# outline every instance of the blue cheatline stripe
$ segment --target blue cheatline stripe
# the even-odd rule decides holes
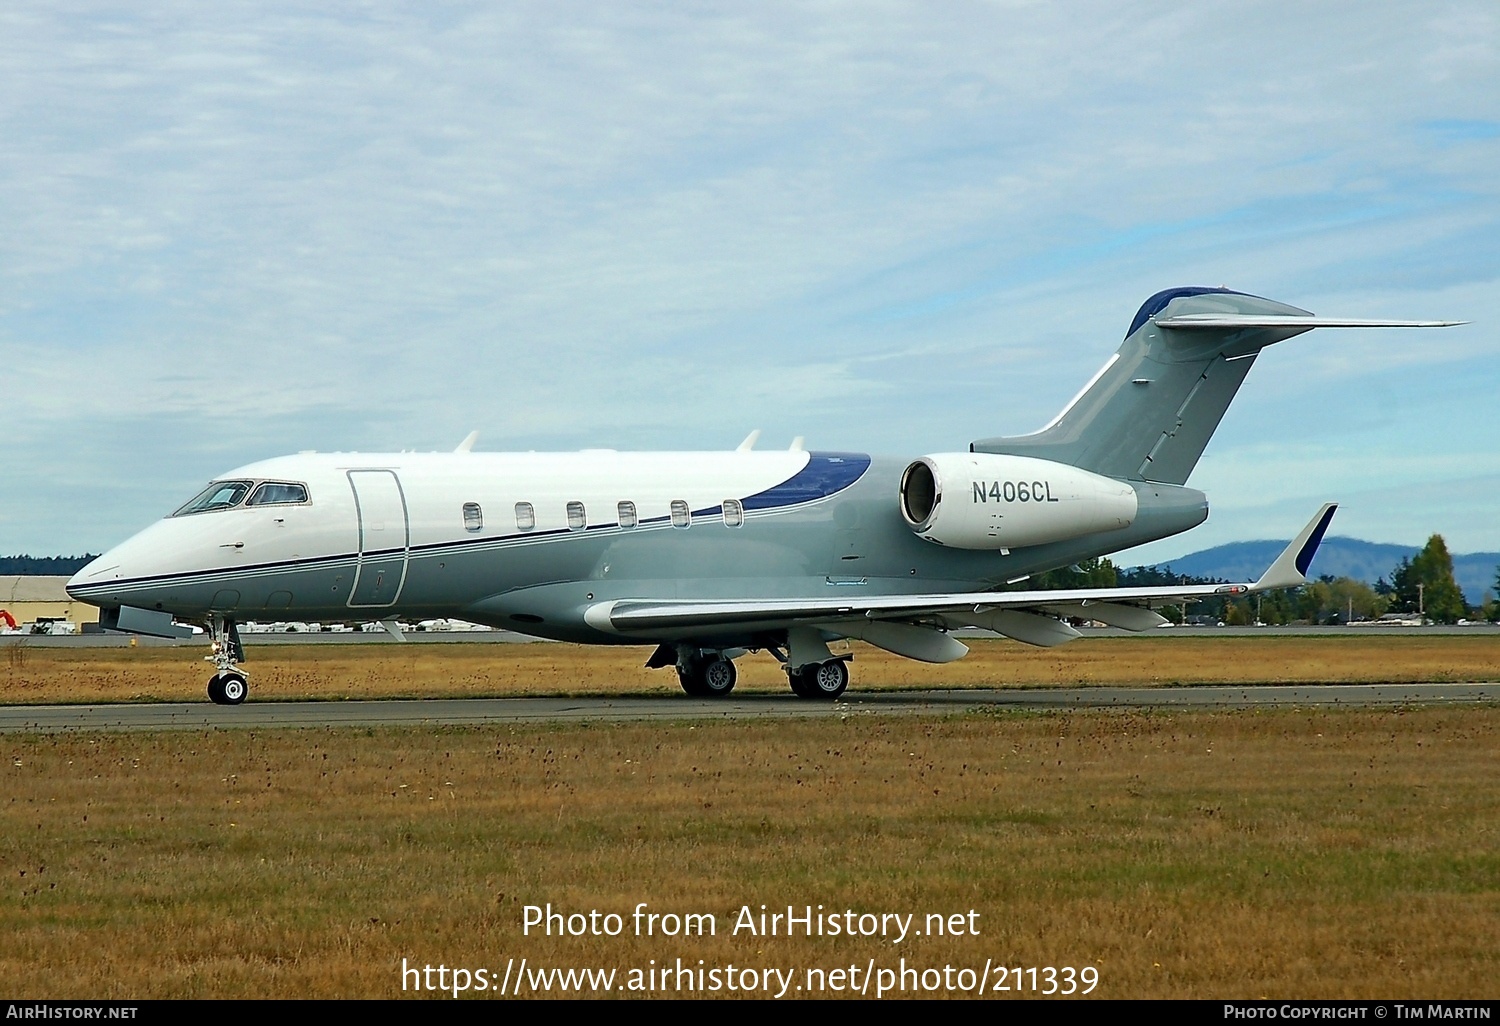
[[[801,471],[786,481],[743,499],[743,507],[747,512],[774,508],[808,502],[827,497],[847,488],[859,480],[871,465],[871,458],[866,454],[833,452],[823,453],[815,452]]]

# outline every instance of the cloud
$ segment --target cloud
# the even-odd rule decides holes
[[[730,447],[752,426],[829,445],[905,453],[964,447],[969,439],[1043,424],[1112,350],[1137,304],[1163,286],[1222,282],[1329,313],[1495,319],[1500,210],[1493,169],[1500,154],[1500,13],[1482,1],[1369,13],[1360,5],[875,4],[856,7],[518,4],[429,8],[370,4],[315,11],[293,4],[9,6],[0,19],[0,364],[11,423],[0,512],[9,547],[68,550],[107,543],[218,470],[285,449],[449,447],[473,426],[497,447]],[[1227,502],[1279,486],[1291,462],[1234,457],[1256,440],[1279,445],[1307,422],[1364,418],[1370,395],[1397,391],[1403,410],[1441,409],[1453,382],[1494,394],[1493,330],[1481,327],[1405,341],[1298,340],[1262,359],[1206,461],[1235,462]],[[1373,437],[1397,451],[1473,450],[1452,419],[1383,426]],[[108,517],[63,515],[100,486],[117,496]],[[1492,402],[1463,409],[1469,438],[1494,437]],[[1392,464],[1349,480],[1373,489],[1413,470]]]

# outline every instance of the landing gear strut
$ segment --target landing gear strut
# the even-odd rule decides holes
[[[842,695],[849,684],[848,654],[836,656],[830,652],[820,633],[809,632],[805,635],[794,635],[785,655],[775,644],[765,647],[782,664],[794,693],[803,698],[830,701]],[[712,698],[727,696],[734,689],[737,675],[733,659],[747,652],[742,648],[719,650],[699,648],[687,643],[661,643],[646,664],[649,669],[675,665],[683,691],[690,696]],[[793,668],[793,658],[801,662]]]
[[[791,627],[787,633],[787,649],[785,655],[773,648],[772,652],[782,664],[794,694],[806,699],[833,700],[843,694],[849,683],[848,661],[853,657],[847,654],[836,656],[829,649],[826,635],[816,627]]]
[[[215,613],[210,615],[208,626],[211,642],[211,654],[204,659],[214,663],[217,672],[208,680],[207,694],[215,704],[228,705],[238,705],[245,701],[248,693],[247,673],[236,664],[244,661],[244,653],[235,622],[221,614]]]

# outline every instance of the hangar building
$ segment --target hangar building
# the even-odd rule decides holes
[[[21,576],[0,576],[0,610],[4,610],[18,626],[53,619],[61,619],[71,623],[73,632],[82,632],[84,624],[99,622],[99,608],[70,597],[64,588],[69,578],[64,576]],[[0,632],[12,626],[6,616],[0,616]]]

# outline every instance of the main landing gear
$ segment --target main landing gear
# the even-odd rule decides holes
[[[848,688],[849,674],[846,657],[818,663],[810,664],[797,669],[786,668],[790,685],[794,693],[803,698],[830,700],[838,698]]]
[[[734,689],[737,677],[734,659],[746,652],[744,648],[723,650],[702,649],[686,645],[661,644],[646,664],[649,669],[675,665],[683,691],[690,696],[712,698],[727,696]],[[842,696],[849,683],[848,655],[834,656],[820,637],[815,637],[815,645],[800,637],[784,653],[774,646],[767,648],[783,665],[793,692],[803,699],[832,700]],[[799,665],[793,666],[794,653],[801,661]]]
[[[211,614],[208,625],[211,642],[211,654],[204,659],[214,663],[217,672],[209,679],[207,689],[208,696],[216,705],[237,705],[244,702],[248,693],[247,673],[236,664],[244,662],[244,653],[235,622],[219,614]]]
[[[722,653],[706,652],[693,652],[686,658],[679,658],[677,669],[681,686],[688,695],[696,697],[720,697],[728,695],[734,688],[737,678],[737,673],[733,661]]]
[[[785,655],[773,648],[771,652],[783,665],[793,692],[803,699],[832,700],[841,696],[847,688],[850,677],[848,665],[852,655],[834,655],[827,646],[829,637],[815,627],[791,627],[787,633],[787,646]]]

